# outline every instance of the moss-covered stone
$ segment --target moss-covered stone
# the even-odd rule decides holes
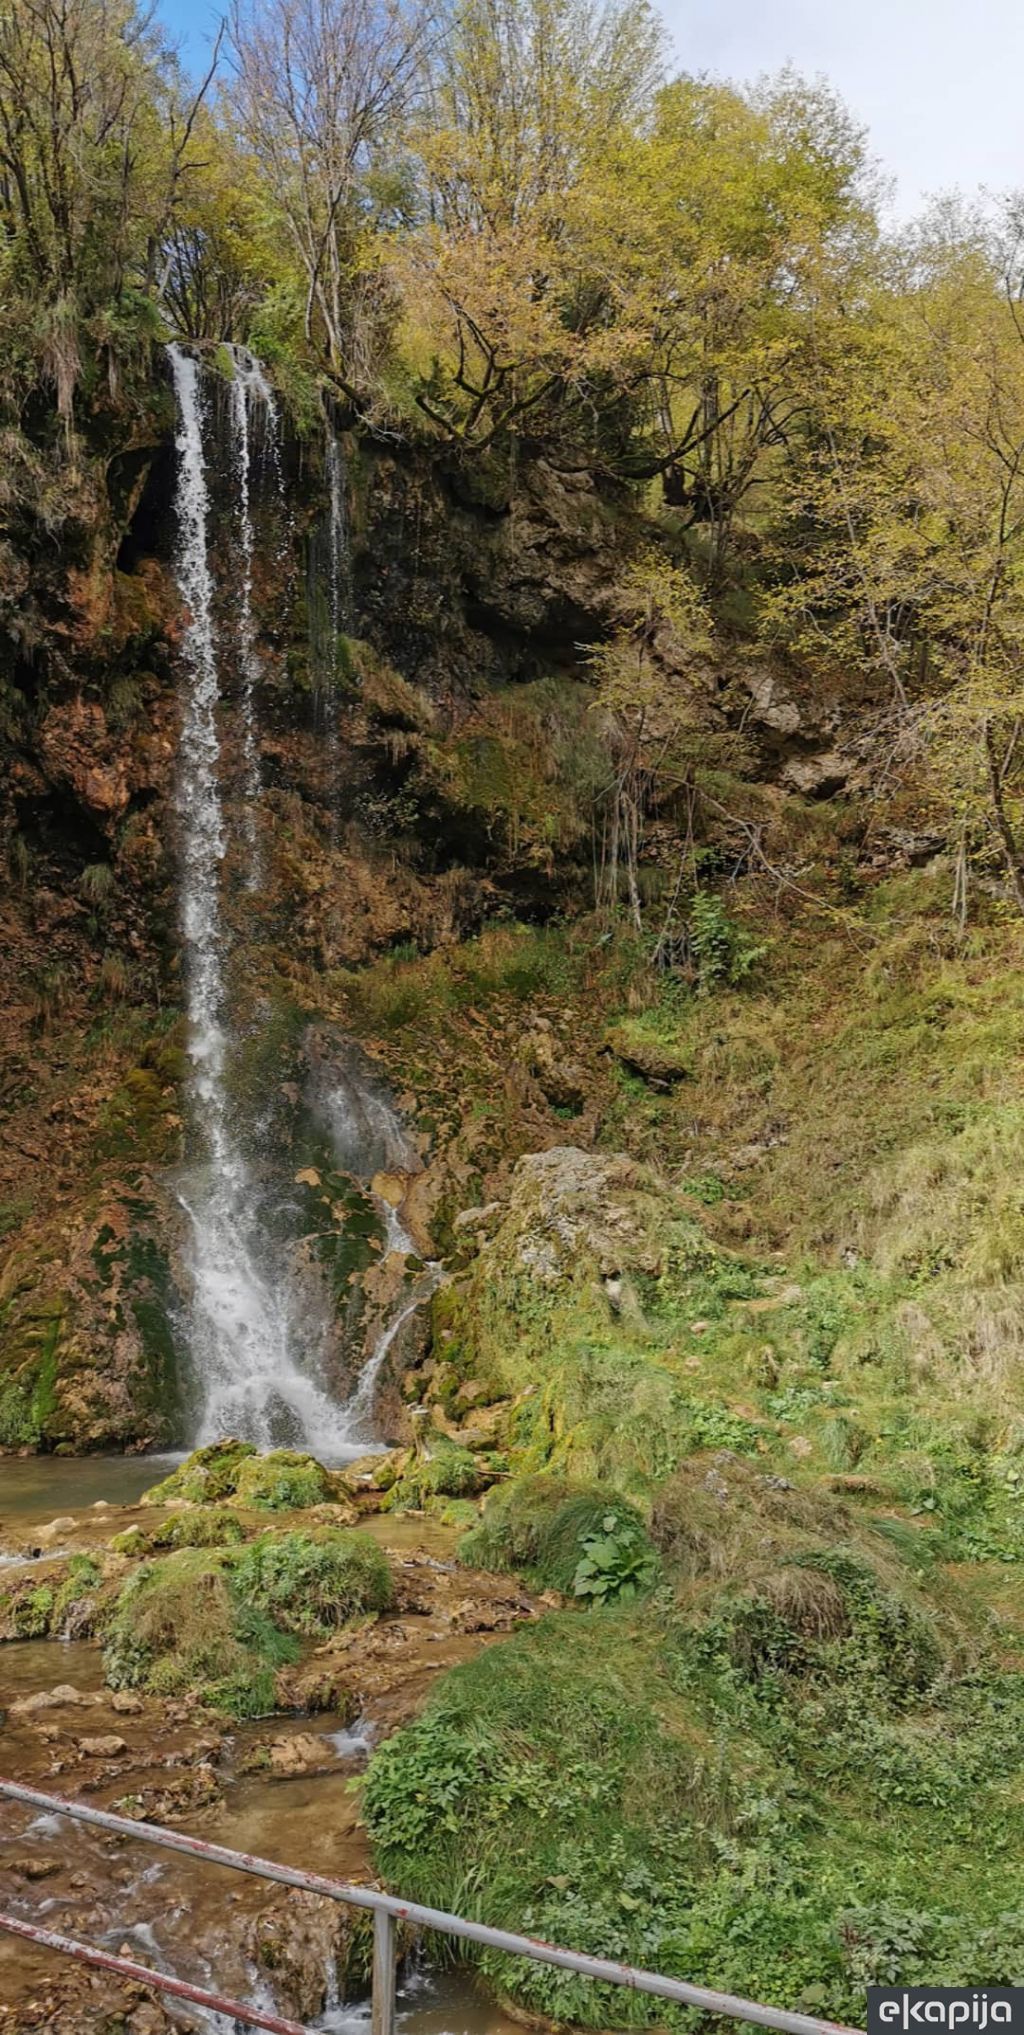
[[[274,1708],[274,1671],[297,1657],[296,1644],[268,1620],[254,1616],[235,1588],[230,1556],[221,1551],[183,1549],[142,1564],[124,1583],[107,1626],[104,1643],[104,1667],[108,1683],[115,1689],[144,1688],[164,1696],[194,1692],[213,1706],[239,1717],[268,1713]]]
[[[206,1445],[192,1452],[179,1467],[145,1494],[143,1503],[160,1505],[177,1499],[196,1504],[217,1503],[232,1496],[235,1492],[242,1463],[257,1454],[253,1444],[232,1439]]]
[[[190,1695],[237,1718],[269,1713],[279,1706],[275,1675],[299,1660],[298,1637],[324,1639],[350,1619],[388,1608],[394,1596],[388,1559],[368,1535],[325,1528],[308,1532],[270,1530],[248,1546],[180,1546],[167,1553],[153,1553],[124,1580],[103,1621],[104,1668],[113,1688],[142,1688],[161,1695]],[[17,1615],[45,1632],[53,1619],[53,1605],[26,1605]],[[178,1518],[193,1523],[216,1516],[199,1508]],[[219,1531],[239,1525],[235,1516],[220,1512]],[[295,1707],[287,1689],[279,1707]]]
[[[247,1603],[269,1616],[284,1630],[322,1639],[353,1617],[387,1609],[394,1599],[393,1579],[386,1555],[367,1533],[325,1529],[312,1532],[271,1532],[260,1537],[240,1555],[234,1572],[237,1587]]]
[[[493,1473],[481,1456],[441,1434],[432,1432],[423,1454],[410,1458],[401,1475],[390,1487],[384,1501],[384,1510],[423,1509],[429,1500],[440,1497],[459,1499],[481,1492],[493,1478]]]
[[[30,1571],[20,1571],[0,1587],[0,1641],[66,1637],[85,1638],[91,1634],[103,1572],[98,1562],[89,1555],[76,1555],[59,1565],[48,1566],[44,1579]]]
[[[232,1502],[259,1510],[280,1511],[308,1508],[329,1501],[336,1495],[337,1479],[310,1455],[288,1450],[275,1450],[263,1455],[248,1455],[240,1463]]]
[[[310,1455],[290,1450],[275,1450],[260,1454],[251,1443],[228,1440],[198,1448],[167,1478],[147,1492],[144,1502],[155,1505],[183,1499],[194,1505],[225,1504],[262,1511],[282,1511],[304,1509],[330,1502],[344,1493],[341,1480]]]

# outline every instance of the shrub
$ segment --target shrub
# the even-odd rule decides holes
[[[523,1480],[492,1495],[478,1524],[460,1542],[459,1557],[467,1565],[522,1573],[537,1586],[604,1601],[629,1584],[634,1588],[653,1577],[657,1560],[637,1510],[602,1487],[575,1486],[557,1477],[538,1475]],[[588,1586],[603,1572],[609,1580],[604,1591]],[[616,1550],[601,1546],[614,1535]]]
[[[393,1600],[393,1582],[386,1555],[368,1534],[325,1528],[315,1533],[288,1532],[261,1536],[238,1557],[235,1573],[236,1586],[243,1599],[256,1610],[268,1615],[286,1631],[322,1638],[354,1616],[387,1609]]]
[[[735,986],[748,979],[767,951],[766,947],[753,941],[745,928],[730,918],[720,897],[714,892],[698,891],[693,900],[689,918],[689,941],[696,966],[699,987],[706,992],[724,985]]]

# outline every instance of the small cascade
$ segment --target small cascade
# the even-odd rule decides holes
[[[303,1345],[286,1266],[260,1221],[259,1196],[229,1109],[227,1004],[223,962],[225,939],[220,893],[225,837],[220,787],[219,676],[208,546],[209,494],[203,443],[204,406],[199,366],[179,346],[169,348],[178,411],[177,578],[188,617],[181,646],[185,679],[179,777],[179,805],[182,839],[182,912],[193,1109],[207,1161],[180,1190],[192,1227],[190,1346],[202,1395],[201,1442],[232,1432],[263,1446],[303,1443],[328,1452],[344,1451],[347,1438],[342,1412],[299,1366]]]
[[[345,462],[341,439],[328,421],[325,427],[324,465],[327,488],[327,511],[311,534],[308,552],[308,603],[312,675],[315,691],[316,717],[326,756],[326,786],[332,839],[336,839],[341,756],[338,720],[341,661],[340,643],[351,619],[351,578]]]
[[[369,1185],[376,1175],[389,1172],[410,1173],[421,1163],[404,1126],[386,1096],[380,1092],[362,1055],[352,1050],[344,1067],[334,1068],[332,1078],[317,1098],[319,1111],[330,1131],[333,1149],[341,1167]],[[352,1442],[372,1443],[377,1385],[389,1353],[406,1323],[430,1298],[443,1276],[441,1264],[428,1260],[381,1331],[343,1412]],[[417,1261],[418,1249],[392,1203],[374,1194],[375,1203],[384,1225],[384,1258],[394,1254]]]
[[[350,558],[344,457],[341,442],[336,432],[329,429],[326,446],[326,469],[329,499],[329,539],[330,543],[328,580],[330,613],[334,643],[334,666],[337,673],[337,640],[349,623],[351,599],[350,574]]]
[[[254,546],[252,495],[254,445],[261,446],[269,456],[279,492],[282,483],[278,410],[274,394],[258,361],[244,347],[231,348],[234,371],[230,389],[231,417],[241,556],[241,583],[238,616],[238,642],[242,684],[240,702],[245,842],[249,850],[248,887],[258,888],[260,880],[258,822],[260,764],[256,725],[256,695],[262,675],[252,605]]]

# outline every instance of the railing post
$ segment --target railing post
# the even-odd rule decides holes
[[[374,1913],[371,2035],[394,2035],[396,1976],[396,1926],[394,1917],[388,1910],[378,1909]]]

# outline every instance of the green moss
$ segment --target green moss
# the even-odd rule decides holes
[[[479,1457],[470,1450],[439,1433],[431,1433],[429,1440],[430,1455],[412,1459],[403,1473],[386,1494],[385,1510],[422,1509],[429,1500],[438,1497],[460,1498],[481,1491],[489,1480],[487,1469]]]
[[[47,1436],[58,1410],[57,1390],[58,1372],[58,1353],[63,1325],[63,1312],[54,1315],[45,1332],[33,1384],[30,1411],[31,1425],[41,1438]]]
[[[51,1616],[50,1629],[53,1635],[61,1637],[71,1632],[77,1640],[89,1636],[93,1626],[93,1611],[97,1592],[101,1586],[102,1578],[100,1567],[90,1555],[71,1556],[64,1580],[56,1589]]]
[[[36,1639],[48,1636],[55,1603],[55,1591],[52,1583],[35,1584],[22,1579],[0,1590],[0,1639]]]
[[[169,1084],[154,1066],[139,1066],[130,1071],[114,1091],[102,1114],[95,1148],[97,1156],[104,1159],[136,1159],[159,1162],[174,1158],[178,1146],[178,1125],[170,1120],[176,1116],[174,1098],[165,1093]]]
[[[235,1504],[270,1511],[301,1509],[329,1501],[335,1496],[335,1483],[331,1473],[310,1456],[288,1450],[276,1450],[264,1455],[250,1454],[240,1461],[233,1497]]]
[[[245,1540],[245,1529],[237,1514],[222,1506],[209,1505],[177,1512],[165,1522],[153,1528],[148,1538],[151,1547],[163,1549],[228,1546],[237,1545]]]
[[[141,1414],[154,1416],[160,1437],[170,1439],[181,1430],[183,1411],[182,1381],[184,1366],[174,1327],[176,1297],[168,1252],[152,1235],[144,1235],[134,1230],[127,1241],[124,1278],[127,1296],[138,1334],[144,1362],[144,1378],[136,1388],[135,1400]]]
[[[331,1501],[336,1495],[336,1478],[311,1456],[288,1450],[276,1450],[260,1455],[251,1444],[233,1441],[208,1445],[192,1453],[179,1468],[145,1495],[145,1503],[159,1504],[180,1498],[201,1505],[227,1502],[242,1508],[270,1511],[300,1509]]]
[[[104,1622],[104,1669],[113,1688],[145,1688],[161,1696],[196,1694],[204,1702],[242,1719],[275,1709],[275,1672],[299,1658],[296,1634],[322,1639],[350,1618],[388,1607],[394,1591],[387,1559],[369,1536],[326,1529],[314,1534],[270,1532],[245,1547],[182,1546],[144,1561],[122,1584]],[[231,1515],[219,1516],[219,1532],[239,1524]],[[179,1519],[210,1522],[212,1515],[198,1512]]]
[[[123,1585],[106,1626],[103,1657],[107,1682],[114,1688],[146,1688],[162,1696],[196,1692],[213,1705],[241,1718],[272,1708],[272,1671],[298,1657],[294,1641],[248,1605],[235,1586],[231,1557],[227,1553],[185,1548],[143,1564]]]
[[[37,1444],[40,1437],[39,1427],[34,1416],[31,1392],[16,1378],[0,1379],[0,1447],[7,1448],[31,1447]]]
[[[60,1565],[48,1566],[44,1582],[35,1580],[31,1571],[20,1570],[0,1590],[0,1640],[73,1637],[86,1639],[92,1631],[103,1583],[101,1567],[91,1555],[74,1555]]]
[[[387,1609],[393,1600],[393,1585],[388,1559],[369,1534],[324,1529],[315,1533],[288,1532],[266,1534],[249,1546],[239,1558],[235,1571],[236,1586],[246,1601],[286,1630],[322,1639],[354,1616]]]
[[[216,1503],[234,1494],[242,1463],[257,1453],[251,1443],[230,1440],[205,1446],[195,1451],[169,1476],[145,1494],[143,1503],[160,1504],[176,1499],[184,1499],[192,1503]]]

